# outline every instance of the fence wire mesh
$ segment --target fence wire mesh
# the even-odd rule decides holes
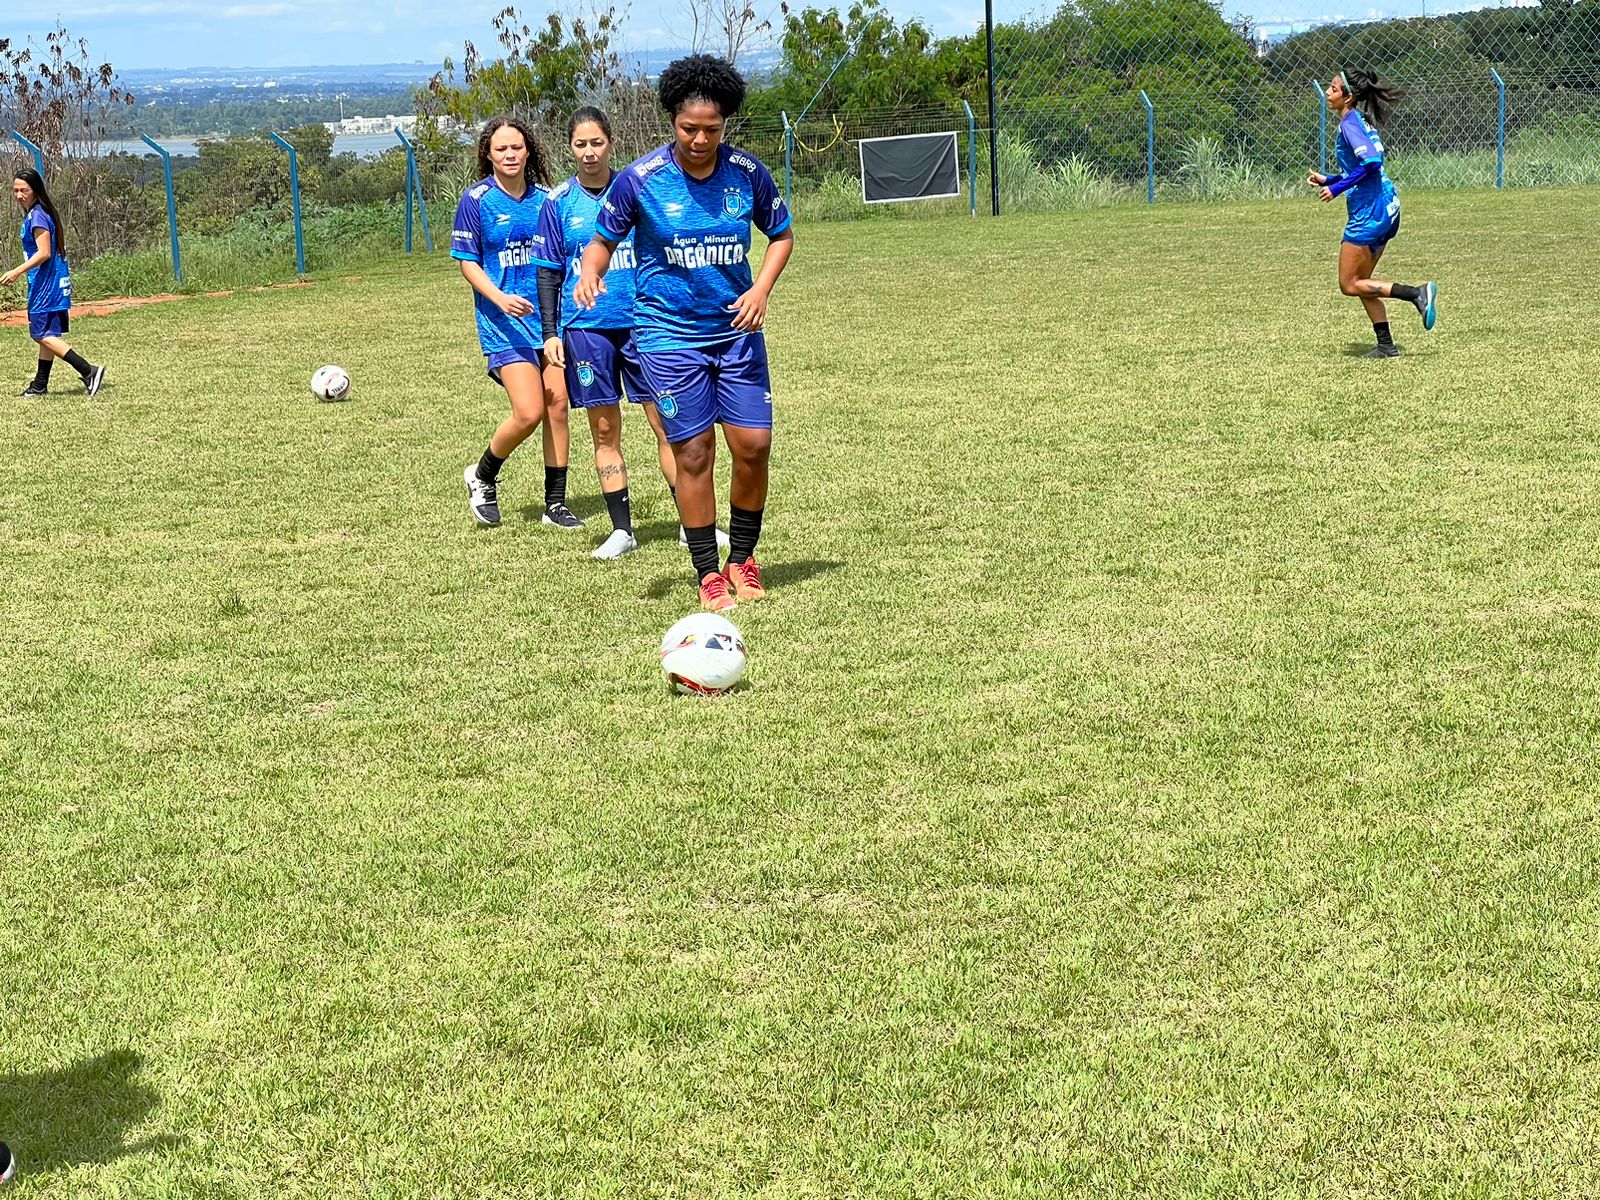
[[[1049,15],[996,30],[997,122],[1005,172],[1017,171],[1035,182],[1005,186],[1021,207],[1064,207],[1100,200],[1108,189],[1119,198],[1143,199],[1150,182],[1158,199],[1239,199],[1287,193],[1302,188],[1306,170],[1332,161],[1334,121],[1324,118],[1323,85],[1340,68],[1370,69],[1398,86],[1405,96],[1385,131],[1392,173],[1398,183],[1419,186],[1525,186],[1600,183],[1600,0],[1442,12],[1416,6],[1396,16],[1359,22],[1323,20],[1296,9],[1266,5],[1252,15],[1231,17],[1206,0],[1074,0]]]

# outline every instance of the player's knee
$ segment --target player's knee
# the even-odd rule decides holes
[[[1361,294],[1360,285],[1361,281],[1354,278],[1341,278],[1340,283],[1340,289],[1342,294],[1346,296],[1358,296]]]
[[[709,473],[713,462],[710,444],[700,439],[691,440],[673,447],[673,452],[680,474],[698,476]]]

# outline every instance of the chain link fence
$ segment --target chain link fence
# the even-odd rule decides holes
[[[1205,0],[1077,0],[1045,18],[1008,26],[996,45],[996,90],[1004,191],[1022,208],[1056,208],[1101,201],[1107,189],[1122,200],[1245,199],[1292,193],[1303,188],[1306,171],[1333,162],[1335,126],[1321,92],[1331,74],[1347,66],[1370,69],[1402,88],[1404,98],[1385,132],[1392,175],[1401,186],[1427,187],[1600,184],[1600,0],[1442,12],[1415,4],[1401,14],[1362,22],[1331,21],[1307,15],[1312,9],[1266,5],[1252,15],[1229,18]],[[1004,180],[1007,171],[1018,171],[1033,183]]]

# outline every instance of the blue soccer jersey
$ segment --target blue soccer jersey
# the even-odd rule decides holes
[[[548,192],[530,182],[521,200],[509,195],[489,176],[465,192],[457,209],[452,236],[451,258],[479,263],[491,283],[508,295],[519,295],[533,302],[534,310],[528,317],[511,317],[474,289],[476,318],[481,347],[487,356],[516,351],[537,353],[544,345],[537,308],[537,271],[533,251],[540,216]]]
[[[734,328],[728,306],[753,285],[748,259],[753,224],[771,239],[788,228],[792,217],[767,168],[751,155],[725,145],[719,148],[716,167],[703,181],[683,172],[669,144],[636,161],[614,179],[597,220],[597,232],[611,242],[619,242],[632,230],[634,237],[636,299],[634,311],[637,342],[642,353],[715,345],[744,336]]]
[[[561,329],[630,329],[634,323],[634,249],[631,231],[618,245],[605,278],[607,291],[599,297],[593,310],[580,308],[573,298],[584,252],[595,232],[596,221],[607,192],[594,196],[574,177],[552,190],[542,212],[533,250],[538,266],[563,270],[564,276],[560,321]]]
[[[1337,144],[1337,159],[1341,178],[1367,171],[1346,193],[1349,218],[1352,224],[1379,226],[1389,223],[1398,212],[1397,194],[1384,168],[1384,148],[1380,135],[1368,123],[1359,110],[1353,109],[1341,119]]]
[[[51,242],[51,256],[47,261],[28,270],[29,297],[28,310],[32,313],[56,312],[71,309],[71,280],[66,259],[60,248],[60,238],[54,222],[40,205],[35,205],[25,216],[21,231],[22,248],[25,258],[31,258],[38,250],[38,231],[49,232]]]

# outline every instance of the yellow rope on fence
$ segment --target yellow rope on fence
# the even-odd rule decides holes
[[[820,147],[807,146],[800,138],[797,132],[795,135],[795,142],[805,151],[813,153],[821,153],[830,149],[844,139],[844,131],[839,118],[835,114],[833,118],[834,130],[834,138],[825,145]]]

